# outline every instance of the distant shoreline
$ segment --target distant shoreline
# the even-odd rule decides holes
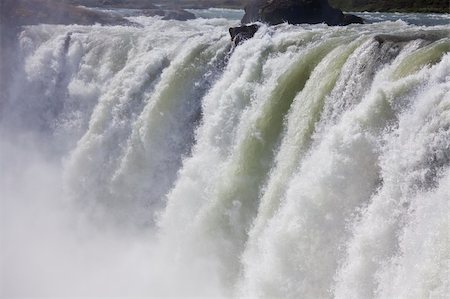
[[[376,1],[368,0],[328,0],[331,6],[338,8],[344,11],[361,12],[385,12],[393,13],[397,12],[402,13],[429,13],[450,14],[450,7],[441,0],[430,0],[431,5],[422,5],[422,0],[411,0],[407,6],[398,0],[380,0]],[[154,8],[155,5],[162,8],[191,9],[226,8],[227,9],[244,9],[247,0],[206,0],[202,1],[194,0],[117,0],[105,0],[102,2],[106,4],[100,7],[121,8],[148,8]],[[94,3],[98,4],[100,2],[93,0],[63,0],[69,3],[90,6]],[[355,1],[362,4],[354,5]]]
[[[433,10],[380,10],[373,10],[353,9],[342,9],[343,12],[365,13],[414,13],[435,14],[446,14],[450,15],[450,12],[441,12]],[[183,9],[188,9],[192,10],[199,9],[229,9],[240,10],[244,11],[244,8],[240,8],[223,6],[220,7],[214,6],[210,7],[204,7],[200,8],[196,7],[183,7]]]
[[[427,4],[425,6],[425,0],[411,0],[405,5],[405,1],[397,0],[328,0],[333,7],[337,7],[344,11],[363,12],[402,13],[429,13],[450,14],[450,9],[449,2],[444,0],[426,0]]]
[[[350,12],[366,12],[377,13],[375,12],[384,13],[427,13],[446,14],[450,14],[450,11],[431,9],[424,8],[420,9],[394,9],[382,10],[358,8],[342,8],[338,7],[343,10],[341,11]],[[199,7],[194,7],[184,6],[181,8],[186,9],[202,9],[217,8],[243,10],[245,9],[241,7],[227,6],[221,6]]]
[[[361,9],[354,8],[346,9],[344,7],[343,11],[360,12],[364,12],[377,13],[375,12],[384,13],[425,13],[430,14],[428,13],[443,14],[450,14],[450,12],[442,10],[428,9],[427,8],[412,10],[414,9],[393,9],[383,10],[369,9],[365,9],[361,8]]]

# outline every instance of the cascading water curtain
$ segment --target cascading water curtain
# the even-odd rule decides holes
[[[39,25],[26,27],[20,36],[20,55],[23,65],[17,67],[9,92],[9,101],[3,104],[1,128],[6,197],[5,207],[15,207],[18,220],[37,224],[30,234],[45,232],[36,241],[37,259],[48,265],[64,261],[59,271],[70,274],[72,282],[64,281],[58,294],[103,295],[105,285],[115,295],[243,297],[250,298],[446,298],[450,292],[449,266],[450,258],[450,26],[418,27],[400,21],[343,27],[282,25],[259,28],[255,37],[232,49],[226,29],[234,23],[223,19],[199,19],[183,22],[145,18],[144,27]],[[72,219],[62,233],[51,233],[60,219],[47,225],[53,229],[39,231],[40,225],[26,207],[11,203],[30,196],[15,190],[40,185],[36,198],[51,199]],[[41,273],[38,260],[28,259],[21,265],[32,274],[13,276],[33,294],[52,294],[50,280],[41,279],[39,287],[30,283],[33,273]],[[88,258],[76,244],[93,239],[67,236],[81,227],[94,227],[101,240],[85,246]],[[35,161],[18,171],[7,161],[14,155]],[[55,181],[39,178],[44,165],[51,165]],[[70,259],[72,255],[95,270],[91,276]],[[53,209],[34,199],[30,206],[45,214]],[[6,294],[20,294],[18,283],[5,286]],[[48,241],[54,237],[66,241],[63,247]],[[14,244],[12,229],[3,241]],[[4,262],[5,267],[15,268],[15,258]],[[113,227],[121,237],[107,237],[115,234],[104,227]],[[135,287],[127,288],[115,281],[127,281]],[[54,253],[68,250],[69,256]],[[5,223],[14,219],[6,214]]]

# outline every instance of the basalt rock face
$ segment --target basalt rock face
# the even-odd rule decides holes
[[[328,0],[251,0],[245,8],[245,14],[241,22],[245,24],[258,21],[274,25],[286,22],[292,24],[312,24],[325,23],[329,25],[345,25],[354,20],[358,22],[360,18],[357,20],[349,17],[345,17],[341,10],[334,8],[329,5]]]
[[[233,45],[236,46],[246,40],[250,38],[252,38],[259,28],[259,25],[255,24],[254,24],[247,26],[245,25],[237,27],[233,27],[229,28],[229,31]]]
[[[341,25],[358,24],[364,24],[364,22],[363,18],[359,17],[355,15],[349,14],[344,14],[344,16],[343,21]]]

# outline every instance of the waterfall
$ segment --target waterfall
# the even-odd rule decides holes
[[[1,105],[0,126],[2,151],[0,158],[7,207],[35,195],[14,190],[36,181],[48,186],[38,198],[53,198],[71,217],[64,234],[69,233],[77,221],[101,234],[105,226],[134,236],[91,246],[104,249],[125,242],[139,244],[135,237],[146,240],[136,259],[126,273],[145,272],[132,293],[115,285],[123,295],[240,297],[245,298],[445,298],[450,292],[449,268],[450,254],[450,28],[446,25],[420,27],[400,21],[338,27],[281,24],[270,28],[262,24],[255,37],[232,49],[227,30],[234,22],[223,19],[198,19],[184,22],[134,16],[144,27],[111,26],[43,25],[25,27],[19,38],[20,64],[12,76],[6,104]],[[86,287],[81,294],[105,294],[100,285]],[[23,294],[12,286],[4,286],[6,294]],[[23,278],[31,293],[41,291]],[[4,225],[11,223],[12,216],[5,216]],[[7,234],[3,241],[16,240]],[[43,180],[50,173],[55,180]],[[13,268],[14,261],[3,262]],[[74,285],[64,284],[70,292]],[[42,205],[33,199],[33,207]]]

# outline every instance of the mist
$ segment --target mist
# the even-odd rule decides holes
[[[36,137],[28,133],[15,134],[14,138],[2,131],[0,144],[1,220],[0,225],[1,235],[0,259],[1,263],[0,290],[0,298],[26,298],[49,297],[72,298],[77,297],[116,298],[173,296],[206,295],[218,297],[220,293],[218,283],[213,281],[214,273],[208,273],[205,268],[196,270],[192,265],[181,265],[176,263],[171,255],[171,244],[161,244],[152,228],[125,227],[109,218],[109,223],[93,221],[93,214],[104,213],[90,209],[89,214],[70,200],[64,191],[62,162],[49,155]]]

